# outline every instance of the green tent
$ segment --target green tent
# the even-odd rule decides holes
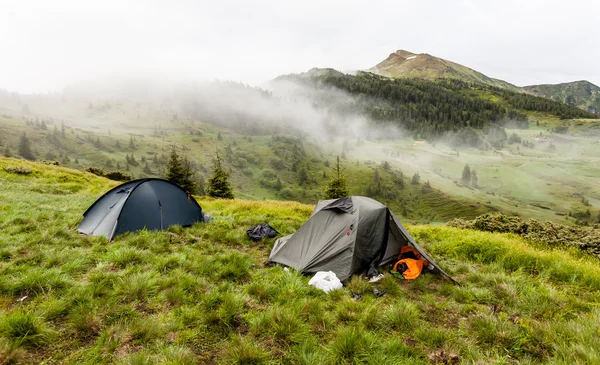
[[[312,274],[321,271],[333,271],[341,281],[345,281],[355,274],[370,276],[377,275],[378,267],[396,262],[402,246],[411,245],[433,266],[433,271],[443,274],[452,280],[423,250],[415,241],[388,207],[373,199],[359,196],[354,196],[339,199],[319,201],[309,220],[294,234],[278,239],[271,252],[269,261],[291,267],[308,274]]]

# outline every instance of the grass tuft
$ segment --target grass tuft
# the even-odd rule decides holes
[[[257,344],[253,339],[241,336],[236,336],[227,348],[224,359],[226,364],[245,365],[256,365],[267,364],[269,357],[269,353]]]
[[[11,342],[20,346],[31,347],[39,347],[45,344],[53,337],[53,333],[40,318],[36,318],[31,314],[20,311],[18,311],[7,314],[0,323],[0,334]]]
[[[27,354],[25,350],[19,347],[19,344],[10,341],[4,338],[0,338],[0,365],[8,365],[24,363],[26,355]]]
[[[356,328],[343,328],[337,332],[333,340],[329,345],[329,362],[335,364],[356,364],[365,363],[375,346],[375,340],[367,333]]]

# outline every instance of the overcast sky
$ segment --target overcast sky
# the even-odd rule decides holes
[[[33,92],[60,90],[69,83],[116,75],[139,75],[237,80],[257,84],[286,73],[305,71],[313,67],[331,67],[344,71],[370,68],[398,49],[431,54],[469,66],[490,76],[520,85],[563,82],[586,79],[600,86],[600,2],[595,0],[503,0],[499,1],[451,0],[338,1],[318,0],[285,1],[171,0],[160,1],[86,0],[0,0],[0,89]]]

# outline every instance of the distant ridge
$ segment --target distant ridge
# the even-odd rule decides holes
[[[557,84],[547,84],[526,86],[522,88],[525,92],[538,96],[540,96],[571,105],[597,114],[600,113],[600,87],[588,81],[582,80],[572,82]]]

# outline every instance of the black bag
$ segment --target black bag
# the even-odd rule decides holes
[[[259,241],[266,237],[272,238],[280,234],[267,223],[262,223],[264,224],[251,227],[247,229],[247,234],[250,239],[254,241]]]

